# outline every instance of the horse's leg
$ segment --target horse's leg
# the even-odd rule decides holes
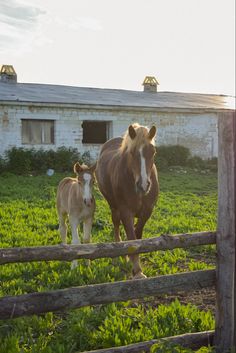
[[[135,240],[136,238],[134,227],[134,218],[132,214],[129,210],[125,209],[124,208],[121,212],[121,219],[124,226],[125,230],[128,240]],[[133,265],[133,271],[132,269],[133,274],[133,278],[136,279],[144,278],[146,277],[143,273],[141,267],[139,259],[139,255],[138,254],[136,255],[129,255],[129,257]]]
[[[137,222],[135,226],[135,232],[137,240],[142,238],[143,229],[148,219],[149,219],[151,215],[151,211],[147,210],[146,211],[141,213],[143,214],[139,217]]]
[[[121,241],[120,232],[120,212],[118,210],[112,209],[111,208],[112,216],[112,220],[114,227],[114,234],[115,240],[116,242],[120,242]]]
[[[66,244],[67,242],[67,232],[66,217],[67,217],[66,213],[59,213],[59,230],[62,242],[62,244]]]
[[[91,232],[93,220],[92,216],[91,218],[84,220],[83,225],[83,242],[86,243],[90,243],[91,237]],[[90,263],[90,260],[88,260],[90,259],[86,260],[86,263],[89,267]]]
[[[121,221],[120,214],[119,210],[112,208],[111,207],[112,216],[112,220],[114,228],[114,234],[115,242],[121,242],[122,240],[120,234],[120,223]],[[127,263],[128,261],[128,257],[129,256],[125,255],[122,257],[124,258]],[[116,264],[116,259],[115,257],[112,261],[113,264]]]
[[[92,218],[90,218],[86,219],[83,223],[83,239],[84,243],[90,243],[91,235],[92,224],[93,220]]]
[[[69,220],[71,228],[72,236],[72,244],[75,245],[82,243],[80,241],[78,232],[78,228],[80,221],[77,215],[69,215]],[[77,260],[73,260],[71,265],[71,269],[77,268],[78,262]]]
[[[135,230],[136,238],[138,239],[142,239],[142,237],[143,229],[145,224],[146,223],[142,222],[139,218],[135,226]]]

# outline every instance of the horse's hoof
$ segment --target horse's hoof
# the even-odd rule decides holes
[[[145,274],[143,272],[139,272],[133,276],[133,279],[140,279],[147,278]]]

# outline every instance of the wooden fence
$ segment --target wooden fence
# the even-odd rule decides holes
[[[149,352],[152,345],[157,342],[166,340],[189,347],[196,348],[209,344],[216,346],[217,353],[235,352],[235,294],[236,290],[235,283],[235,240],[236,224],[235,220],[236,204],[236,165],[235,161],[236,133],[236,120],[234,112],[222,113],[219,119],[219,139],[218,186],[219,190],[218,211],[218,226],[216,232],[205,232],[189,234],[181,234],[173,236],[163,235],[158,238],[130,241],[119,243],[92,244],[19,248],[10,248],[0,249],[0,264],[19,262],[62,260],[70,261],[74,259],[92,259],[106,257],[113,257],[154,251],[203,245],[217,243],[217,265],[216,270],[196,271],[136,280],[100,284],[76,287],[59,290],[4,297],[0,299],[0,319],[10,319],[22,316],[43,313],[50,311],[52,312],[92,305],[137,299],[162,294],[174,294],[180,291],[193,291],[207,287],[216,285],[216,325],[215,332],[209,331],[183,335],[133,344],[123,347],[117,347],[89,352],[106,353]]]

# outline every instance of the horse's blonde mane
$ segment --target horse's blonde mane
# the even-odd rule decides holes
[[[132,124],[132,125],[135,130],[136,134],[136,138],[132,139],[129,134],[129,130],[128,129],[124,135],[120,150],[121,152],[126,151],[124,150],[130,151],[137,148],[137,149],[141,147],[142,145],[151,143],[151,144],[155,145],[155,142],[154,137],[151,141],[148,135],[149,134],[149,130],[146,126],[142,126],[137,123]]]

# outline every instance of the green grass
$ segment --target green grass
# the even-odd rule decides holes
[[[151,301],[119,303],[84,308],[61,313],[43,315],[4,321],[0,321],[0,353],[59,353],[76,352],[132,343],[144,340],[189,332],[208,330],[215,328],[212,312],[202,311],[193,305],[182,305],[177,299],[169,305],[150,305]],[[43,176],[17,176],[9,174],[0,177],[0,247],[51,245],[60,243],[55,205],[55,197],[57,184],[66,175],[58,174],[51,177]],[[216,230],[217,185],[217,174],[206,174],[200,175],[190,170],[185,171],[176,168],[172,172],[160,173],[160,198],[154,211],[144,230],[144,238],[168,234]],[[130,278],[132,267],[121,258],[115,260],[107,259],[99,259],[91,262],[91,266],[87,267],[85,261],[81,260],[77,268],[71,272],[70,263],[57,261],[2,265],[0,269],[0,296],[15,295],[96,283],[109,282]],[[215,246],[205,246],[185,250],[161,251],[141,256],[144,273],[148,276],[176,273],[191,270],[206,269],[214,267]],[[113,241],[112,227],[109,209],[106,202],[95,187],[97,208],[92,233],[92,242],[108,242]]]

